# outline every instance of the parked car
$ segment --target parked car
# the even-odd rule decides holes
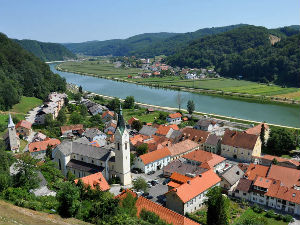
[[[149,199],[153,199],[153,196],[149,195],[145,198]]]

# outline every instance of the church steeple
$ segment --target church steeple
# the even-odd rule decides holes
[[[8,127],[9,128],[14,128],[15,126],[15,125],[12,119],[11,114],[9,114]]]
[[[122,108],[120,104],[120,111],[118,115],[117,128],[118,129],[120,130],[121,135],[122,135],[125,129],[125,123],[122,113]]]

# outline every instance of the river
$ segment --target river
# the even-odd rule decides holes
[[[195,103],[195,111],[209,113],[256,121],[265,121],[269,123],[300,128],[300,107],[286,105],[253,103],[249,102],[230,99],[215,96],[211,96],[187,92],[181,92],[182,104],[182,108],[186,108],[187,101],[192,99]],[[56,73],[65,78],[67,82],[82,86],[84,90],[100,94],[126,99],[126,96],[134,96],[136,101],[148,104],[171,107],[178,107],[177,100],[178,92],[174,90],[159,89],[145,86],[99,78],[88,76],[84,76],[73,73],[57,71],[55,68],[55,64],[49,64],[51,70]]]

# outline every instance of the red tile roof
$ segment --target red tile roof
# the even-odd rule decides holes
[[[179,130],[178,126],[175,124],[171,124],[173,125],[159,125],[157,129],[156,134],[166,136],[171,128],[174,130]]]
[[[60,140],[56,139],[47,139],[43,141],[33,142],[28,145],[29,151],[29,152],[33,152],[44,151],[47,149],[48,145],[51,145],[49,146],[54,147],[60,144],[61,143]]]
[[[199,130],[191,128],[183,128],[181,131],[184,139],[189,139],[196,142],[201,144],[205,142],[207,139],[210,133],[202,130]]]
[[[130,143],[134,146],[135,146],[139,143],[143,143],[145,139],[146,140],[150,138],[151,137],[144,135],[139,134],[137,135],[136,135],[130,138]]]
[[[132,117],[128,120],[128,124],[131,125],[132,125],[133,121],[138,121],[140,120],[134,117]]]
[[[174,114],[169,114],[168,117],[173,119],[178,118],[180,117],[181,119],[182,115],[181,113],[172,113]]]
[[[183,158],[190,160],[195,161],[202,163],[209,163],[207,164],[211,167],[213,167],[222,162],[226,160],[225,158],[215,154],[201,150],[198,150],[191,152],[183,156]]]
[[[260,138],[256,135],[250,134],[244,132],[234,131],[227,129],[226,129],[222,140],[222,144],[225,145],[242,148],[245,149],[253,150],[258,138]]]
[[[93,174],[80,178],[85,185],[90,185],[92,189],[96,189],[97,186],[99,186],[100,190],[105,191],[110,189],[110,187],[108,183],[101,172],[99,172],[94,174]],[[77,179],[73,181],[76,183],[77,183],[79,179]]]
[[[171,176],[170,178],[171,180],[176,182],[179,183],[183,183],[188,182],[186,181],[193,179],[191,178],[178,173],[174,172]]]
[[[248,177],[248,179],[253,181],[258,176],[262,177],[266,177],[269,169],[269,167],[261,165],[255,164],[250,164],[247,170],[244,175],[247,177]]]
[[[106,111],[102,114],[102,118],[103,118],[108,114],[112,117],[114,117],[114,112],[108,110]]]
[[[77,124],[75,125],[61,126],[61,133],[64,134],[66,132],[72,130],[70,131],[75,131],[83,129],[83,124]]]
[[[276,165],[271,165],[268,173],[267,178],[271,178],[276,180],[280,180],[282,184],[283,185],[290,188],[296,185],[300,186],[300,171],[296,169],[285,167],[280,166]]]
[[[16,125],[16,128],[21,127],[23,127],[27,129],[31,129],[32,125],[31,123],[25,120],[23,120],[19,121]]]
[[[275,159],[279,162],[288,162],[296,166],[300,166],[300,162],[296,160],[284,158],[276,156],[270,155],[265,155],[261,157],[257,157],[259,158],[268,160],[273,161],[271,160]]]
[[[273,181],[272,179],[268,179],[263,177],[258,176],[255,180],[253,184],[253,185],[264,188],[268,189],[272,183]]]
[[[150,163],[166,157],[171,155],[171,154],[168,148],[166,147],[161,149],[160,149],[147,153],[143,155],[139,156],[143,162],[145,166],[146,165]]]
[[[196,142],[190,141],[192,140],[187,139],[187,140],[182,141],[173,145],[168,147],[171,153],[171,156],[175,156],[189,151],[193,150],[200,147],[199,146]]]
[[[188,182],[183,184],[177,188],[175,188],[165,194],[167,194],[173,192],[177,195],[182,202],[185,203],[192,199],[203,192],[209,189],[213,186],[219,183],[221,180],[219,176],[211,170],[209,170],[196,177],[192,179]]]
[[[269,127],[266,123],[261,123],[258,125],[253,127],[246,130],[245,132],[249,134],[259,135],[261,133],[262,125],[264,124],[265,130],[269,129]]]
[[[276,182],[279,184],[272,184],[272,186],[271,185],[270,190],[265,194],[268,196],[277,198],[292,202],[299,204],[300,204],[300,191],[293,188],[289,188],[284,186],[280,186],[280,182],[278,181]],[[273,186],[275,188],[271,188]]]

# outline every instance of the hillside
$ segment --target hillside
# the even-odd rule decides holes
[[[218,35],[201,38],[191,43],[189,46],[166,59],[169,64],[179,66],[199,67],[215,66],[215,69],[223,76],[227,77],[240,78],[252,81],[257,81],[266,83],[271,82],[281,85],[300,87],[299,77],[300,75],[299,70],[300,66],[299,61],[300,55],[299,38],[299,34],[287,36],[272,46],[270,42],[270,32],[266,27],[244,26]]]
[[[21,96],[36,97],[44,100],[51,91],[65,91],[66,85],[65,80],[58,75],[51,72],[49,66],[44,63],[38,58],[33,55],[5,35],[0,33],[0,104],[0,110],[7,110],[20,101]]]
[[[76,55],[67,49],[67,48],[60,44],[52,43],[41,42],[33,40],[13,40],[15,41],[23,47],[23,48],[32,53],[43,61],[57,61],[71,59],[75,59]]]
[[[176,33],[169,33],[163,32],[161,33],[149,33],[137,35],[126,39],[116,39],[104,41],[91,41],[80,43],[68,43],[63,45],[71,51],[75,53],[81,53],[87,55],[97,56],[102,55],[106,55],[121,56],[128,55],[134,50],[150,46],[151,44],[159,42],[165,39],[176,35]]]

